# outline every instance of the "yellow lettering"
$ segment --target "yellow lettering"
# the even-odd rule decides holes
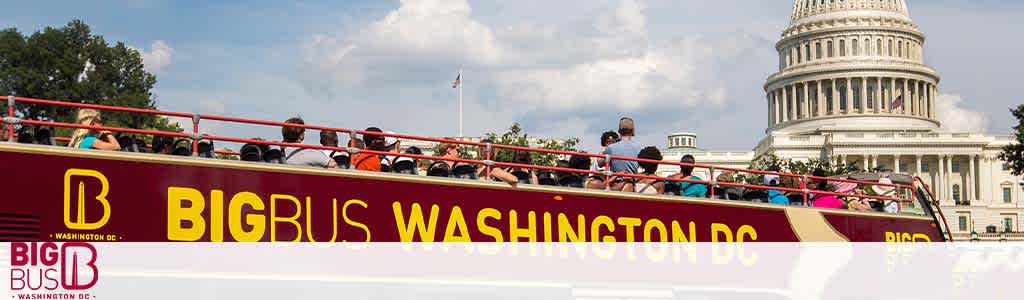
[[[510,210],[509,215],[509,225],[510,223],[509,232],[509,242],[518,242],[520,238],[527,238],[528,241],[532,243],[537,241],[536,223],[536,213],[533,211],[529,211],[527,215],[527,228],[518,228],[518,216],[516,210]]]
[[[896,234],[893,232],[887,232],[889,231],[885,232],[885,242],[888,243],[893,243],[897,242],[896,239]]]
[[[262,211],[264,208],[264,203],[257,195],[251,192],[241,192],[234,195],[229,203],[228,214],[229,232],[234,239],[239,242],[257,242],[261,240],[265,232],[266,226],[265,221],[265,216],[255,213],[245,215],[245,225],[251,226],[253,230],[247,231],[242,227],[243,206],[248,206],[257,211]]]
[[[467,227],[461,208],[457,206],[454,206],[448,220],[445,231],[443,242],[447,243],[452,242],[472,242]],[[458,231],[458,235],[456,235],[456,231]]]
[[[753,241],[757,241],[757,232],[752,226],[748,225],[742,225],[736,232],[737,237],[736,241],[741,243],[746,240]]]
[[[361,206],[364,208],[368,208],[368,204],[360,199],[353,199],[346,201],[342,208],[342,215],[344,220],[346,224],[359,228],[363,230],[366,236],[364,242],[371,242],[371,232],[367,225],[356,221],[352,219],[348,216],[348,207],[353,204]],[[347,241],[343,239],[343,242],[347,242]]]
[[[711,223],[711,242],[719,242],[719,234],[724,234],[725,237],[724,241],[728,243],[733,242],[733,235],[732,231],[726,224],[716,223]]]
[[[914,242],[918,242],[919,240],[927,242],[931,242],[930,238],[928,235],[919,233],[915,233],[914,235],[913,233],[913,240]]]
[[[659,240],[658,238],[658,242],[668,242],[668,232],[666,227],[664,223],[658,219],[651,219],[644,223],[643,234],[643,241],[646,243],[652,242],[652,231],[657,229]]]
[[[577,215],[577,225],[575,229],[570,223],[566,215],[559,213],[557,217],[558,219],[558,226],[559,242],[586,242],[585,216],[581,214]]]
[[[213,189],[210,194],[210,238],[211,242],[223,242],[223,212],[224,214],[223,208],[224,194],[222,190]]]
[[[552,226],[551,214],[548,212],[544,212],[543,214],[544,242],[548,243],[552,242]]]
[[[494,238],[494,242],[500,243],[503,242],[503,236],[500,230],[485,223],[488,218],[497,220],[501,220],[501,214],[498,210],[491,208],[484,208],[478,212],[477,217],[477,227],[482,234],[490,236]]]
[[[311,197],[307,196],[305,199],[306,205],[305,221],[306,229],[306,233],[307,239],[311,242],[315,243],[317,242],[314,237],[314,233],[312,229],[312,210]],[[332,199],[332,234],[331,239],[327,242],[335,242],[338,234],[337,203],[337,199]]]
[[[594,219],[591,225],[591,239],[595,242],[599,241],[609,243],[616,242],[616,238],[611,234],[614,233],[614,225],[612,220],[609,216],[600,215]],[[605,227],[609,234],[607,235],[601,235],[601,227]]]
[[[277,194],[271,194],[270,210],[271,222],[270,226],[271,234],[271,242],[277,242],[276,235],[276,224],[283,222],[292,224],[295,228],[297,233],[295,237],[291,242],[300,242],[302,234],[301,225],[297,220],[301,214],[301,204],[297,198],[291,195]],[[293,216],[284,218],[278,217],[276,205],[278,199],[283,199],[291,201],[295,206],[295,212]]]
[[[642,224],[642,220],[638,218],[626,217],[620,217],[616,220],[619,225],[625,226],[626,236],[626,242],[630,243],[635,242],[635,231],[634,233],[636,227]]]
[[[681,242],[689,242],[693,243],[697,242],[696,237],[696,229],[695,222],[691,221],[688,225],[688,232],[684,232],[681,227],[680,223],[677,221],[671,221],[672,233],[672,242],[678,243]],[[689,235],[689,238],[686,236]]]
[[[399,231],[400,240],[403,242],[413,242],[417,232],[422,242],[433,242],[435,237],[436,226],[439,208],[437,205],[431,205],[429,218],[426,225],[424,224],[423,213],[421,207],[418,203],[413,203],[411,206],[409,219],[406,223],[402,210],[401,203],[396,201],[392,205],[395,218]]]
[[[201,215],[205,208],[205,199],[200,191],[192,188],[172,187],[168,187],[167,194],[167,239],[173,241],[195,241],[200,239],[204,235],[206,228],[205,221]],[[182,226],[182,221],[187,221],[192,225],[187,228]],[[185,201],[189,203],[188,207],[184,206]]]

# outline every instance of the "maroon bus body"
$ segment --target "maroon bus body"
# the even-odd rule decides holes
[[[0,240],[51,241],[84,240],[146,242],[173,241],[219,241],[384,242],[418,241],[451,242],[549,242],[570,241],[607,242],[715,241],[772,242],[811,241],[915,242],[944,240],[932,218],[921,216],[904,216],[758,204],[746,202],[643,195],[565,188],[524,186],[512,187],[497,183],[340,170],[326,170],[276,165],[195,158],[108,152],[0,143],[0,194]],[[422,216],[422,226],[410,225],[418,211]]]

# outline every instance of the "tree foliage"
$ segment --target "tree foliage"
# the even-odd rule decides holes
[[[60,28],[49,27],[27,36],[12,28],[0,31],[0,94],[7,95],[95,104],[152,109],[155,105],[151,91],[156,82],[155,76],[146,71],[140,53],[120,42],[110,46],[101,35],[94,35],[88,25],[79,20],[75,20]],[[104,112],[104,125],[109,126],[169,130],[181,130],[165,118],[150,115],[109,112]],[[74,123],[77,109],[71,108],[25,104],[17,104],[17,114],[25,118]]]
[[[1013,175],[1018,176],[1024,174],[1024,104],[1018,106],[1014,109],[1010,109],[1012,115],[1018,120],[1018,124],[1013,127],[1015,138],[1015,143],[1005,146],[999,156],[999,158],[1007,163]]]
[[[519,123],[513,123],[506,132],[500,134],[496,133],[488,133],[484,136],[492,141],[496,144],[529,147],[532,146],[538,148],[550,150],[575,151],[579,142],[579,138],[570,138],[565,140],[532,138],[527,134],[523,130]],[[562,159],[562,155],[546,154],[534,152],[532,155],[532,161],[534,165],[555,166],[558,160]],[[512,162],[516,151],[507,150],[498,150],[493,160],[501,162]]]
[[[856,162],[848,164],[840,163],[836,164],[828,160],[810,159],[807,161],[788,159],[784,159],[772,154],[767,154],[759,157],[752,162],[750,169],[765,171],[769,171],[796,174],[811,175],[814,171],[819,169],[823,170],[826,176],[831,176],[848,174],[863,171]],[[739,174],[739,179],[744,180],[749,183],[759,184],[763,181],[763,176],[750,174]]]
[[[495,144],[538,148],[551,150],[572,151],[576,151],[576,147],[579,142],[579,138],[572,138],[563,140],[555,139],[548,139],[532,138],[524,131],[519,123],[515,123],[510,126],[508,130],[502,133],[486,133],[483,138],[490,139]],[[532,163],[536,165],[555,166],[558,160],[566,158],[559,155],[532,152]],[[516,151],[497,149],[492,160],[500,162],[512,162]],[[472,159],[486,159],[483,157],[478,157],[478,152],[476,147],[464,146],[459,146],[463,158]],[[443,155],[440,151],[440,145],[436,145],[433,150],[434,155]]]

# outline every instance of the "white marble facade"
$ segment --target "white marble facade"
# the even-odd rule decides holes
[[[973,231],[992,238],[999,234],[984,234],[992,225],[1000,233],[1008,230],[1015,233],[1002,234],[1010,240],[1024,240],[1024,227],[1020,222],[1024,215],[1024,179],[1012,176],[997,156],[1003,146],[1013,142],[1012,137],[969,132],[949,132],[941,130],[935,106],[940,80],[938,72],[924,63],[925,37],[909,17],[906,0],[796,0],[789,27],[784,30],[776,47],[779,54],[779,71],[768,78],[764,86],[767,118],[766,135],[752,151],[712,151],[696,150],[696,135],[684,133],[670,135],[665,160],[677,160],[685,153],[693,153],[699,162],[727,166],[747,167],[752,159],[765,154],[801,160],[813,158],[856,163],[867,169],[878,167],[918,176],[931,186],[953,231],[963,238]],[[675,143],[692,139],[690,143]]]

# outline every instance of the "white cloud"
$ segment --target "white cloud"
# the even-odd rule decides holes
[[[941,94],[937,99],[936,108],[939,120],[941,123],[941,128],[948,131],[985,132],[988,126],[989,120],[988,115],[984,113],[969,110],[960,106],[962,99],[960,95],[950,94]]]
[[[460,64],[466,64],[476,88],[491,88],[499,108],[512,115],[536,111],[554,113],[571,110],[604,111],[620,111],[661,110],[695,105],[699,103],[723,104],[727,98],[724,80],[716,79],[715,63],[754,46],[745,35],[719,41],[694,36],[669,40],[650,40],[645,6],[637,0],[621,0],[617,4],[580,20],[585,26],[537,24],[522,21],[495,29],[471,17],[472,9],[465,0],[402,0],[399,7],[347,39],[341,34],[310,36],[305,44],[306,84],[313,91],[326,93],[328,98],[351,92],[353,88],[395,85],[438,84]]]
[[[172,63],[172,58],[174,51],[164,40],[157,40],[151,44],[149,51],[142,49],[131,47],[140,53],[141,56],[146,69],[151,72],[158,72]]]

